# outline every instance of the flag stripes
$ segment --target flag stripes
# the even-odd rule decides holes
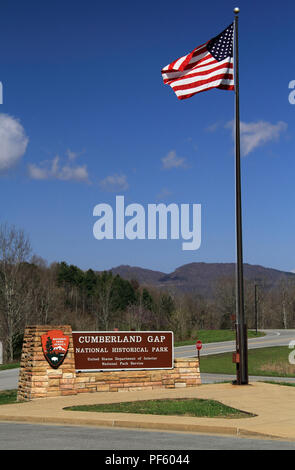
[[[190,53],[174,61],[162,69],[162,76],[164,83],[169,85],[174,91],[179,99],[189,98],[195,94],[204,91],[214,88],[218,88],[228,90],[234,90],[233,55],[233,25],[230,25],[226,30],[211,40],[197,47]]]

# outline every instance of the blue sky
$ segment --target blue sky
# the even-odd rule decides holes
[[[51,262],[64,260],[85,269],[107,269],[124,263],[169,272],[183,264],[193,262],[235,262],[234,146],[230,124],[234,117],[234,92],[214,89],[179,102],[171,88],[162,84],[161,68],[218,34],[233,21],[233,7],[240,6],[240,105],[241,109],[244,261],[288,271],[295,269],[294,245],[295,231],[294,208],[294,127],[295,106],[288,102],[288,83],[295,78],[293,37],[295,2],[285,1],[284,10],[274,1],[212,1],[208,4],[189,0],[178,2],[162,0],[145,3],[134,1],[105,3],[92,0],[39,2],[14,0],[1,5],[0,32],[0,79],[3,85],[4,102],[0,107],[0,135],[1,221],[24,228],[30,237],[34,252]],[[126,203],[188,203],[202,204],[202,244],[198,251],[181,251],[181,240],[96,240],[93,235],[93,207],[100,203],[108,203],[114,208],[116,195],[124,195]]]

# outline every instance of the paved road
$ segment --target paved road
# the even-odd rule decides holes
[[[258,338],[249,339],[248,344],[249,349],[277,346],[284,346],[289,344],[291,340],[295,340],[295,330],[263,330],[266,334],[266,336]],[[226,342],[210,343],[204,344],[201,353],[202,356],[206,355],[217,354],[234,351],[235,349],[235,341],[228,341]],[[17,388],[19,369],[12,369],[10,370],[0,371],[0,390],[5,390]],[[175,348],[175,357],[196,357],[196,350],[194,345],[190,346],[183,346]],[[223,376],[212,379],[208,374],[204,374],[204,383],[209,383],[218,381],[218,379],[223,380],[232,380],[230,376]],[[213,373],[212,375],[216,377]]]
[[[177,433],[123,429],[115,429],[90,427],[42,425],[9,423],[0,423],[0,450],[118,450],[159,450],[159,454],[163,454],[165,450],[291,450],[295,450],[295,443],[291,442],[272,440],[247,439],[199,434]]]
[[[19,369],[10,369],[6,370],[0,371],[0,391],[3,390],[9,390],[17,388],[18,384]]]
[[[257,338],[249,339],[248,342],[248,348],[251,349],[262,348],[276,346],[283,346],[288,345],[290,341],[295,340],[295,329],[291,330],[260,330],[265,332],[266,336]],[[201,356],[208,355],[218,354],[222,353],[235,351],[236,346],[234,341],[228,341],[224,342],[209,343],[204,344],[201,352]],[[183,346],[175,348],[175,357],[192,357],[196,356],[196,351],[195,344],[191,346]]]

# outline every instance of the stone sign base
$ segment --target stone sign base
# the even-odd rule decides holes
[[[72,334],[72,328],[68,325],[56,326],[45,325],[41,326],[28,326],[25,330],[21,360],[18,390],[18,401],[26,401],[38,398],[42,398],[93,392],[115,392],[141,390],[150,390],[158,388],[172,388],[197,386],[201,384],[199,364],[198,358],[178,358],[174,360],[174,368],[170,370],[137,370],[76,372],[75,367]],[[69,348],[63,363],[56,369],[52,368],[44,357],[41,342],[41,336],[50,330],[61,330],[64,334],[69,336]]]

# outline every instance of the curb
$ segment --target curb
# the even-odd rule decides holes
[[[252,431],[234,426],[235,427],[218,426],[214,425],[192,424],[151,422],[136,422],[129,419],[97,418],[90,419],[77,417],[76,419],[63,417],[17,416],[10,415],[0,416],[0,422],[7,422],[39,424],[61,425],[80,426],[93,426],[119,428],[134,429],[141,429],[155,431],[180,432],[191,433],[197,433],[238,437],[261,439],[281,440],[295,442],[295,439],[266,433]]]

